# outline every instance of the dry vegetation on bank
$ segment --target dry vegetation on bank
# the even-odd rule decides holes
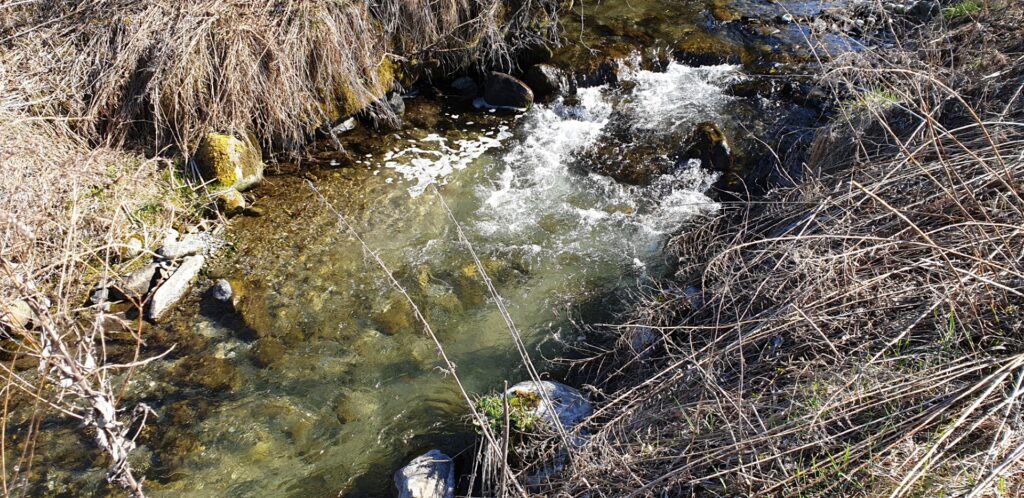
[[[777,190],[755,203],[730,206],[720,218],[691,230],[673,243],[682,263],[675,281],[651,292],[628,324],[614,328],[621,336],[617,348],[590,360],[583,370],[603,394],[590,424],[588,442],[572,451],[565,470],[537,492],[558,496],[1017,496],[1024,492],[1024,225],[1024,8],[1015,6],[959,17],[888,48],[843,55],[827,63],[822,79],[842,101],[834,126],[820,131],[807,162],[814,178],[797,187]],[[542,467],[545,461],[523,456],[522,479]]]
[[[510,66],[513,50],[550,36],[555,28],[553,3],[542,1],[457,0],[443,3],[402,0],[367,2],[304,0],[228,1],[0,0],[0,321],[4,322],[0,358],[2,419],[0,423],[0,495],[28,495],[42,474],[35,450],[40,426],[62,417],[79,420],[110,464],[110,479],[141,495],[141,481],[125,460],[147,409],[120,405],[131,373],[138,364],[108,365],[104,313],[83,306],[87,289],[98,280],[115,278],[152,253],[124,255],[133,237],[152,249],[166,228],[197,225],[214,210],[182,161],[208,132],[254,133],[268,150],[304,145],[314,131],[381,98],[396,83],[425,74],[440,75],[472,64]]]

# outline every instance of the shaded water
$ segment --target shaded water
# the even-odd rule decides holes
[[[717,209],[703,193],[714,179],[694,163],[684,164],[646,186],[627,186],[586,171],[580,160],[614,131],[629,128],[630,136],[666,143],[680,143],[696,122],[719,117],[734,103],[721,90],[739,76],[734,66],[694,68],[672,63],[660,73],[626,67],[619,76],[631,85],[580,89],[577,97],[537,106],[518,118],[446,112],[447,130],[408,129],[395,133],[352,167],[322,173],[316,185],[388,265],[428,317],[469,391],[482,394],[523,378],[519,358],[501,318],[436,195],[443,195],[483,260],[541,370],[552,368],[542,358],[583,339],[569,321],[574,315],[602,309],[607,297],[663,270],[665,237],[691,217]],[[409,456],[433,446],[455,453],[467,448],[466,408],[451,379],[440,373],[436,350],[401,299],[351,234],[345,232],[298,177],[272,178],[264,217],[239,220],[231,232],[235,251],[222,259],[216,272],[229,277],[238,289],[244,329],[224,326],[216,312],[194,324],[191,332],[213,338],[208,353],[238,371],[228,388],[177,432],[195,445],[180,461],[151,470],[154,497],[188,492],[189,496],[328,496],[343,490],[355,495],[389,494],[391,473]],[[667,150],[638,160],[671,161]]]

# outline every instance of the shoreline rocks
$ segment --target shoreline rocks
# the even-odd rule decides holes
[[[523,76],[523,81],[533,90],[534,94],[537,98],[542,98],[560,93],[563,87],[563,76],[560,70],[555,66],[548,64],[537,64],[527,69]]]
[[[398,493],[399,498],[454,498],[455,485],[454,466],[452,459],[439,450],[434,449],[416,458],[395,473],[394,480]]]
[[[168,279],[153,292],[145,313],[146,318],[153,321],[158,321],[177,305],[180,300],[185,296],[205,263],[205,257],[201,255],[187,256],[182,263]]]

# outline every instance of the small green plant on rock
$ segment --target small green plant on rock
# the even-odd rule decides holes
[[[533,412],[540,403],[540,396],[535,393],[518,391],[509,395],[508,400],[508,418],[511,428],[521,432],[529,432],[534,429],[539,419]],[[492,429],[496,431],[504,430],[505,413],[504,398],[501,394],[493,394],[479,398],[476,403],[476,409],[485,416]]]

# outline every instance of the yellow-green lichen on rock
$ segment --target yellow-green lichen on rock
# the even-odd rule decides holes
[[[243,191],[250,188],[262,179],[265,166],[262,160],[261,150],[254,136],[248,135],[243,140],[231,135],[223,134],[209,133],[195,154],[195,158],[200,174],[205,181],[215,181],[225,188],[233,188],[239,191]]]

